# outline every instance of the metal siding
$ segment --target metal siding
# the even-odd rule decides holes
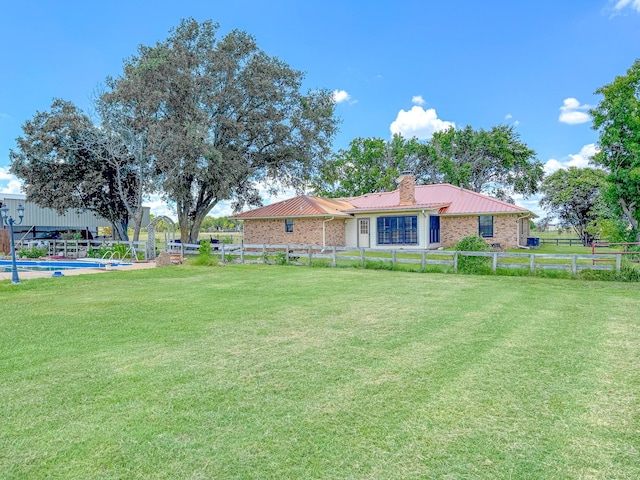
[[[51,227],[65,227],[71,229],[83,229],[87,227],[94,229],[98,227],[107,227],[112,225],[110,221],[89,211],[84,211],[78,214],[75,209],[71,209],[61,215],[53,209],[40,207],[34,203],[19,199],[11,198],[4,198],[2,202],[9,207],[10,215],[15,217],[17,214],[17,208],[19,204],[23,205],[25,210],[23,222],[22,226]],[[143,217],[142,226],[145,227],[150,223],[150,207],[143,207]]]

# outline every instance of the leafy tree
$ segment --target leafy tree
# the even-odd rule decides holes
[[[607,217],[609,213],[602,196],[601,192],[607,188],[606,172],[599,169],[570,167],[566,170],[562,169],[546,177],[542,184],[541,191],[543,195],[540,201],[540,206],[548,212],[558,218],[561,227],[573,229],[582,240],[583,245],[587,246],[591,244],[598,229],[598,220]]]
[[[609,187],[604,195],[609,204],[624,215],[633,229],[636,241],[640,241],[639,223],[640,219],[640,60],[636,60],[625,76],[616,77],[612,83],[599,88],[596,92],[604,97],[598,105],[590,112],[593,118],[593,128],[599,131],[599,141],[600,151],[594,156],[594,163],[607,168],[609,172]]]
[[[434,134],[420,160],[419,170],[440,172],[435,175],[436,179],[441,176],[444,181],[477,192],[483,192],[505,200],[510,200],[513,193],[528,196],[535,194],[544,175],[542,163],[535,158],[535,152],[527,147],[520,139],[516,131],[510,126],[501,125],[488,130],[475,130],[468,126],[460,130],[452,128]]]
[[[415,168],[417,155],[422,147],[416,139],[407,140],[399,135],[395,135],[389,142],[379,138],[357,138],[351,141],[348,149],[341,150],[321,166],[318,176],[314,179],[313,190],[317,195],[333,197],[345,197],[356,196],[372,192],[380,192],[391,191],[397,188],[396,180],[403,170]]]
[[[50,112],[37,112],[32,120],[28,120],[23,126],[23,135],[17,139],[18,150],[10,151],[11,171],[25,182],[24,188],[29,200],[43,207],[53,208],[61,213],[69,209],[85,209],[93,211],[112,222],[114,236],[118,239],[128,239],[127,228],[129,217],[127,206],[140,202],[138,192],[139,185],[131,171],[123,167],[129,159],[125,150],[113,151],[111,133],[106,129],[96,128],[89,118],[69,102],[57,99],[53,101]]]
[[[154,167],[166,198],[175,203],[183,241],[196,241],[202,221],[215,205],[222,200],[233,199],[236,210],[244,204],[260,205],[260,198],[256,183],[264,180],[273,192],[285,186],[301,189],[318,162],[328,155],[337,124],[331,92],[325,89],[301,93],[303,74],[259,50],[253,37],[236,29],[219,40],[215,37],[219,26],[209,21],[201,23],[189,19],[182,21],[167,40],[152,47],[140,46],[137,55],[126,61],[122,77],[116,80],[110,96],[119,103],[136,106],[136,128],[149,132],[149,148],[154,157]]]

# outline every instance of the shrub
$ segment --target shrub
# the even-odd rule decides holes
[[[212,255],[211,250],[211,245],[209,241],[204,240],[200,242],[199,249],[199,254],[191,263],[198,266],[213,266],[218,264],[217,259]]]
[[[212,255],[197,255],[191,262],[190,260],[190,264],[200,266],[214,266],[218,264],[218,260]]]
[[[286,252],[282,251],[276,251],[274,255],[274,259],[276,264],[281,265],[285,265],[288,263],[287,260]]]
[[[486,274],[491,272],[491,259],[488,257],[472,257],[459,255],[458,260],[458,271],[463,273]],[[465,252],[490,252],[490,245],[483,239],[476,235],[471,235],[463,238],[455,245],[455,250]]]
[[[211,255],[211,244],[209,241],[203,240],[201,242],[200,240],[199,251],[199,255]]]
[[[30,248],[21,248],[18,252],[18,257],[35,258],[39,258],[47,255],[47,249],[38,247],[32,247]]]

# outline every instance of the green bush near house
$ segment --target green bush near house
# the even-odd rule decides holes
[[[458,256],[458,271],[462,273],[475,274],[484,274],[491,273],[491,259],[486,257]],[[491,248],[489,244],[483,239],[476,235],[471,235],[461,239],[455,246],[455,251],[474,252],[489,252]]]

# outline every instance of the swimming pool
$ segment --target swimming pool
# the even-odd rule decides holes
[[[48,261],[26,260],[20,260],[16,262],[17,269],[22,272],[33,271],[55,271],[81,269],[93,268],[106,269],[108,264],[110,268],[121,266],[128,266],[132,263],[114,262],[107,262],[99,260],[91,261]],[[9,260],[0,260],[0,272],[10,272],[12,267],[12,262]]]

